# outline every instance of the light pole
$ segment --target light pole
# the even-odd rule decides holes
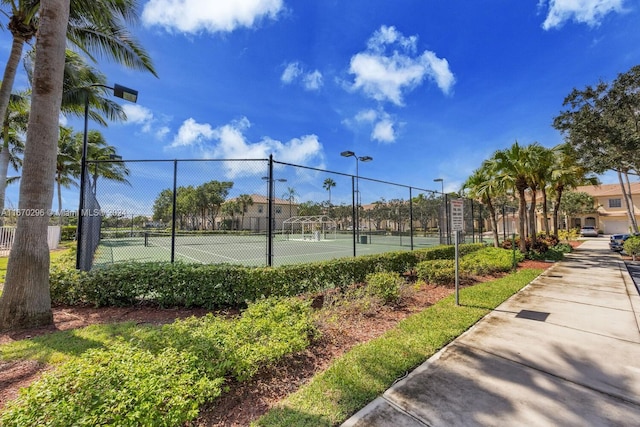
[[[360,201],[359,184],[359,173],[358,166],[359,162],[368,162],[374,159],[370,156],[358,156],[352,151],[343,151],[340,156],[347,157],[354,157],[356,161],[356,187],[355,191],[356,195],[356,205],[354,222],[354,226],[356,230],[356,239],[359,240],[359,231],[360,227],[359,220],[359,210],[361,199]]]
[[[86,167],[88,140],[89,97],[89,89],[95,87],[99,87],[113,90],[113,96],[121,98],[136,104],[138,95],[138,91],[116,84],[112,87],[100,84],[93,84],[83,88],[85,91],[83,144],[82,148],[81,163],[80,188],[79,207],[77,226],[77,248],[76,269],[89,270],[91,266],[90,257],[85,253],[87,248],[82,247],[83,237],[83,219],[85,207]]]
[[[444,182],[443,178],[437,178],[432,181],[436,182],[440,182],[441,184],[441,193],[443,198],[443,202],[444,210],[443,208],[444,218],[444,227],[441,226],[442,231],[446,234],[446,242],[449,243],[449,230],[448,209],[446,195],[444,192]]]

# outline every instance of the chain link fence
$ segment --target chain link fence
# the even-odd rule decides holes
[[[453,242],[447,205],[451,197],[440,192],[369,178],[281,162],[270,159],[144,161],[110,160],[87,162],[96,202],[101,210],[99,242],[94,252],[81,255],[92,260],[93,267],[128,261],[158,261],[204,263],[228,263],[252,266],[293,264],[401,250],[413,250]],[[464,242],[478,242],[486,240],[486,211],[478,203],[465,199],[465,223]],[[104,179],[109,169],[127,171],[122,180]],[[78,250],[91,251],[85,244]]]

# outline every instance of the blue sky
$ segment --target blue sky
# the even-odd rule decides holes
[[[439,191],[435,178],[444,178],[445,191],[456,191],[469,174],[496,150],[507,148],[516,140],[525,145],[536,141],[550,148],[563,140],[550,124],[561,109],[563,99],[572,89],[612,79],[640,62],[640,4],[629,0],[485,0],[481,1],[369,0],[239,0],[229,1],[191,0],[152,0],[141,2],[141,23],[132,30],[153,58],[159,77],[105,63],[98,64],[110,81],[139,90],[138,104],[123,104],[130,120],[99,129],[125,159],[265,158],[272,153],[277,160],[351,174],[355,174],[355,161],[340,156],[340,151],[351,150],[360,156],[372,156],[374,161],[360,165],[359,175]],[[301,200],[326,198],[320,182],[289,177]],[[236,192],[247,192],[239,182],[259,182],[263,169],[243,172],[227,167],[213,178],[237,180]],[[154,188],[136,185],[119,196],[138,204],[136,210],[144,210],[141,199],[157,194]],[[170,175],[169,168],[148,165],[147,171],[135,170],[140,175]],[[76,208],[78,190],[64,190],[65,207]],[[381,197],[377,189],[362,190],[363,204]],[[16,184],[8,189],[8,203],[17,204]],[[10,41],[5,31],[0,53],[6,57]],[[70,118],[65,122],[80,132],[82,121]],[[336,191],[337,202],[348,201],[347,192]]]

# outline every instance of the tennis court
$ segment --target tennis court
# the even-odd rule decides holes
[[[266,234],[196,234],[176,236],[174,260],[183,262],[211,264],[218,263],[226,263],[250,266],[263,266],[267,264],[267,243]],[[295,264],[353,256],[353,234],[338,234],[326,239],[321,236],[305,238],[295,235],[275,234],[273,241],[273,266]],[[94,265],[98,266],[127,261],[149,262],[154,261],[171,261],[172,237],[168,234],[145,233],[134,237],[103,238],[96,252]],[[407,236],[395,236],[368,233],[361,235],[356,247],[356,255],[364,255],[411,249],[411,238]],[[413,249],[439,245],[438,237],[413,236]]]

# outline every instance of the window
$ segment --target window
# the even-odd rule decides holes
[[[260,205],[258,207],[258,213],[263,213],[263,207],[264,206]]]
[[[622,207],[621,200],[622,199],[618,198],[616,199],[609,199],[608,204],[609,202],[609,208],[618,208]]]
[[[277,214],[280,214],[282,211],[281,207],[276,207],[276,209],[275,209]]]

